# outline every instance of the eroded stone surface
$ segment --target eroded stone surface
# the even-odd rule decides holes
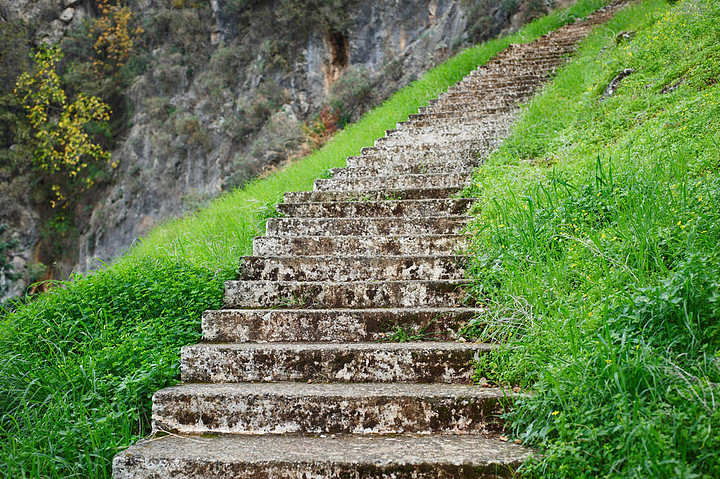
[[[473,362],[479,359],[480,355],[492,349],[491,345],[486,344],[451,342],[365,343],[304,343],[252,343],[200,344],[183,348],[181,365],[182,379],[186,382],[297,381],[329,382],[372,382],[469,383],[474,370]]]
[[[292,192],[284,194],[284,201],[288,203],[317,202],[354,201],[410,200],[417,199],[447,198],[461,193],[463,188],[459,186],[455,187],[442,187],[408,188],[397,189],[391,188],[382,188],[367,190],[317,191],[310,191]]]
[[[385,218],[300,218],[296,217],[280,218],[272,218],[267,221],[266,236],[273,236],[409,236],[423,234],[439,235],[460,234],[471,219],[466,216],[447,216],[445,217],[415,218],[412,222],[404,218],[393,217]]]
[[[433,217],[460,216],[466,214],[469,207],[474,203],[475,199],[469,198],[462,199],[439,199],[349,202],[311,203],[279,204],[277,209],[287,217],[357,218],[376,217],[428,218]]]
[[[146,479],[170,476],[177,479],[216,478],[254,479],[263,478],[304,479],[311,478],[342,479],[361,479],[398,477],[420,479],[438,479],[515,477],[512,471],[534,452],[521,446],[473,435],[402,436],[398,437],[341,435],[324,437],[300,435],[239,436],[222,435],[215,437],[186,436],[170,436],[142,441],[114,458],[115,479]]]
[[[411,335],[423,333],[426,337],[438,340],[456,340],[460,331],[470,319],[483,315],[484,310],[476,308],[383,308],[358,310],[346,309],[324,310],[301,309],[251,310],[228,309],[204,312],[202,319],[202,327],[205,339],[212,342],[271,341],[275,342],[294,341],[353,342],[386,340],[391,333],[399,328]]]
[[[339,308],[356,309],[379,308],[426,308],[472,306],[476,303],[462,287],[467,282],[461,281],[372,281],[350,282],[297,282],[275,281],[226,281],[224,301],[227,308],[269,308],[288,307],[310,309],[326,309]]]
[[[315,236],[293,237],[259,237],[254,239],[253,246],[253,255],[258,256],[270,257],[299,256],[324,256],[332,254],[336,257],[347,256],[427,256],[432,254],[445,255],[452,255],[459,252],[465,243],[465,238],[461,235],[421,235],[417,236],[395,236],[373,237],[348,236],[332,237]]]
[[[502,400],[508,399],[514,395],[502,390],[471,385],[443,384],[363,383],[313,383],[280,382],[276,383],[187,384],[157,391],[153,397],[153,430],[193,434],[216,433],[263,434],[306,433],[328,434],[337,433],[370,434],[434,433],[479,434],[491,435],[501,429],[500,415],[503,410]]]
[[[464,278],[464,272],[461,266],[462,257],[450,256],[349,257],[319,256],[315,257],[245,257],[240,269],[242,277],[251,280],[295,281],[356,281],[379,280],[459,280]]]

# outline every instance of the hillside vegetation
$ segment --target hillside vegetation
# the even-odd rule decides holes
[[[472,228],[471,269],[475,293],[489,303],[489,325],[480,317],[468,333],[507,343],[478,369],[485,381],[529,387],[534,394],[521,400],[509,417],[516,438],[541,449],[544,457],[524,467],[527,475],[537,477],[720,477],[720,134],[720,4],[712,0],[688,0],[675,3],[649,0],[630,6],[585,42],[575,60],[530,104],[507,142],[478,171],[468,196],[481,196]],[[630,73],[620,83],[615,94],[605,94],[606,87],[622,72]]]
[[[156,229],[125,257],[101,271],[57,284],[55,289],[0,318],[0,477],[109,477],[112,456],[149,432],[150,399],[153,391],[175,383],[179,377],[179,348],[200,339],[199,317],[202,311],[222,306],[222,282],[235,276],[240,256],[251,252],[251,238],[262,233],[265,219],[274,214],[274,207],[285,191],[310,189],[313,180],[329,168],[343,165],[346,157],[354,154],[402,120],[512,42],[529,41],[606,3],[602,0],[582,0],[569,9],[537,20],[515,35],[501,38],[465,51],[430,72],[343,131],[323,149],[293,165],[224,196],[196,214]]]

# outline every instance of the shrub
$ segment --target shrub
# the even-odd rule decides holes
[[[110,154],[90,140],[87,129],[93,123],[104,126],[109,119],[110,108],[97,97],[88,97],[79,93],[75,101],[69,102],[66,94],[60,83],[60,78],[56,71],[56,66],[63,54],[57,46],[43,46],[34,55],[35,66],[32,73],[24,73],[18,79],[16,92],[27,113],[27,117],[33,129],[34,162],[49,180],[52,193],[51,206],[64,208],[73,203],[73,198],[93,185],[94,179],[92,164],[110,162]],[[55,116],[55,110],[60,113]]]

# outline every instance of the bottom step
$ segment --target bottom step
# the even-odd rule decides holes
[[[293,435],[271,436],[226,436],[209,437],[191,436],[170,436],[142,441],[116,456],[112,466],[114,479],[204,478],[235,478],[239,479],[266,478],[298,479],[305,478],[378,478],[397,477],[422,479],[479,478],[512,477],[515,469],[532,455],[532,450],[518,445],[473,435],[394,436],[348,436],[326,437]]]

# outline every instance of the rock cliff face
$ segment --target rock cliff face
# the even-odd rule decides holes
[[[29,192],[18,191],[9,179],[0,183],[0,223],[9,223],[20,243],[10,254],[16,272],[25,273],[24,279],[9,285],[4,297],[20,294],[28,281],[28,265],[56,261],[61,272],[90,270],[116,257],[158,223],[190,211],[216,196],[248,180],[268,166],[280,164],[298,152],[303,141],[302,126],[326,104],[335,105],[349,121],[452,53],[468,41],[474,2],[446,0],[415,0],[400,2],[346,0],[299,2],[224,0],[136,0],[127,2],[143,26],[142,68],[124,93],[131,113],[125,129],[117,136],[111,157],[118,165],[111,180],[85,203],[77,218],[77,240],[61,259],[38,250],[42,214]],[[98,12],[92,0],[0,0],[2,22],[19,19],[32,26],[31,42],[62,42]],[[519,1],[508,11],[501,0],[487,8],[485,19],[493,18],[489,35],[518,26],[520,22],[514,12],[523,9]]]

